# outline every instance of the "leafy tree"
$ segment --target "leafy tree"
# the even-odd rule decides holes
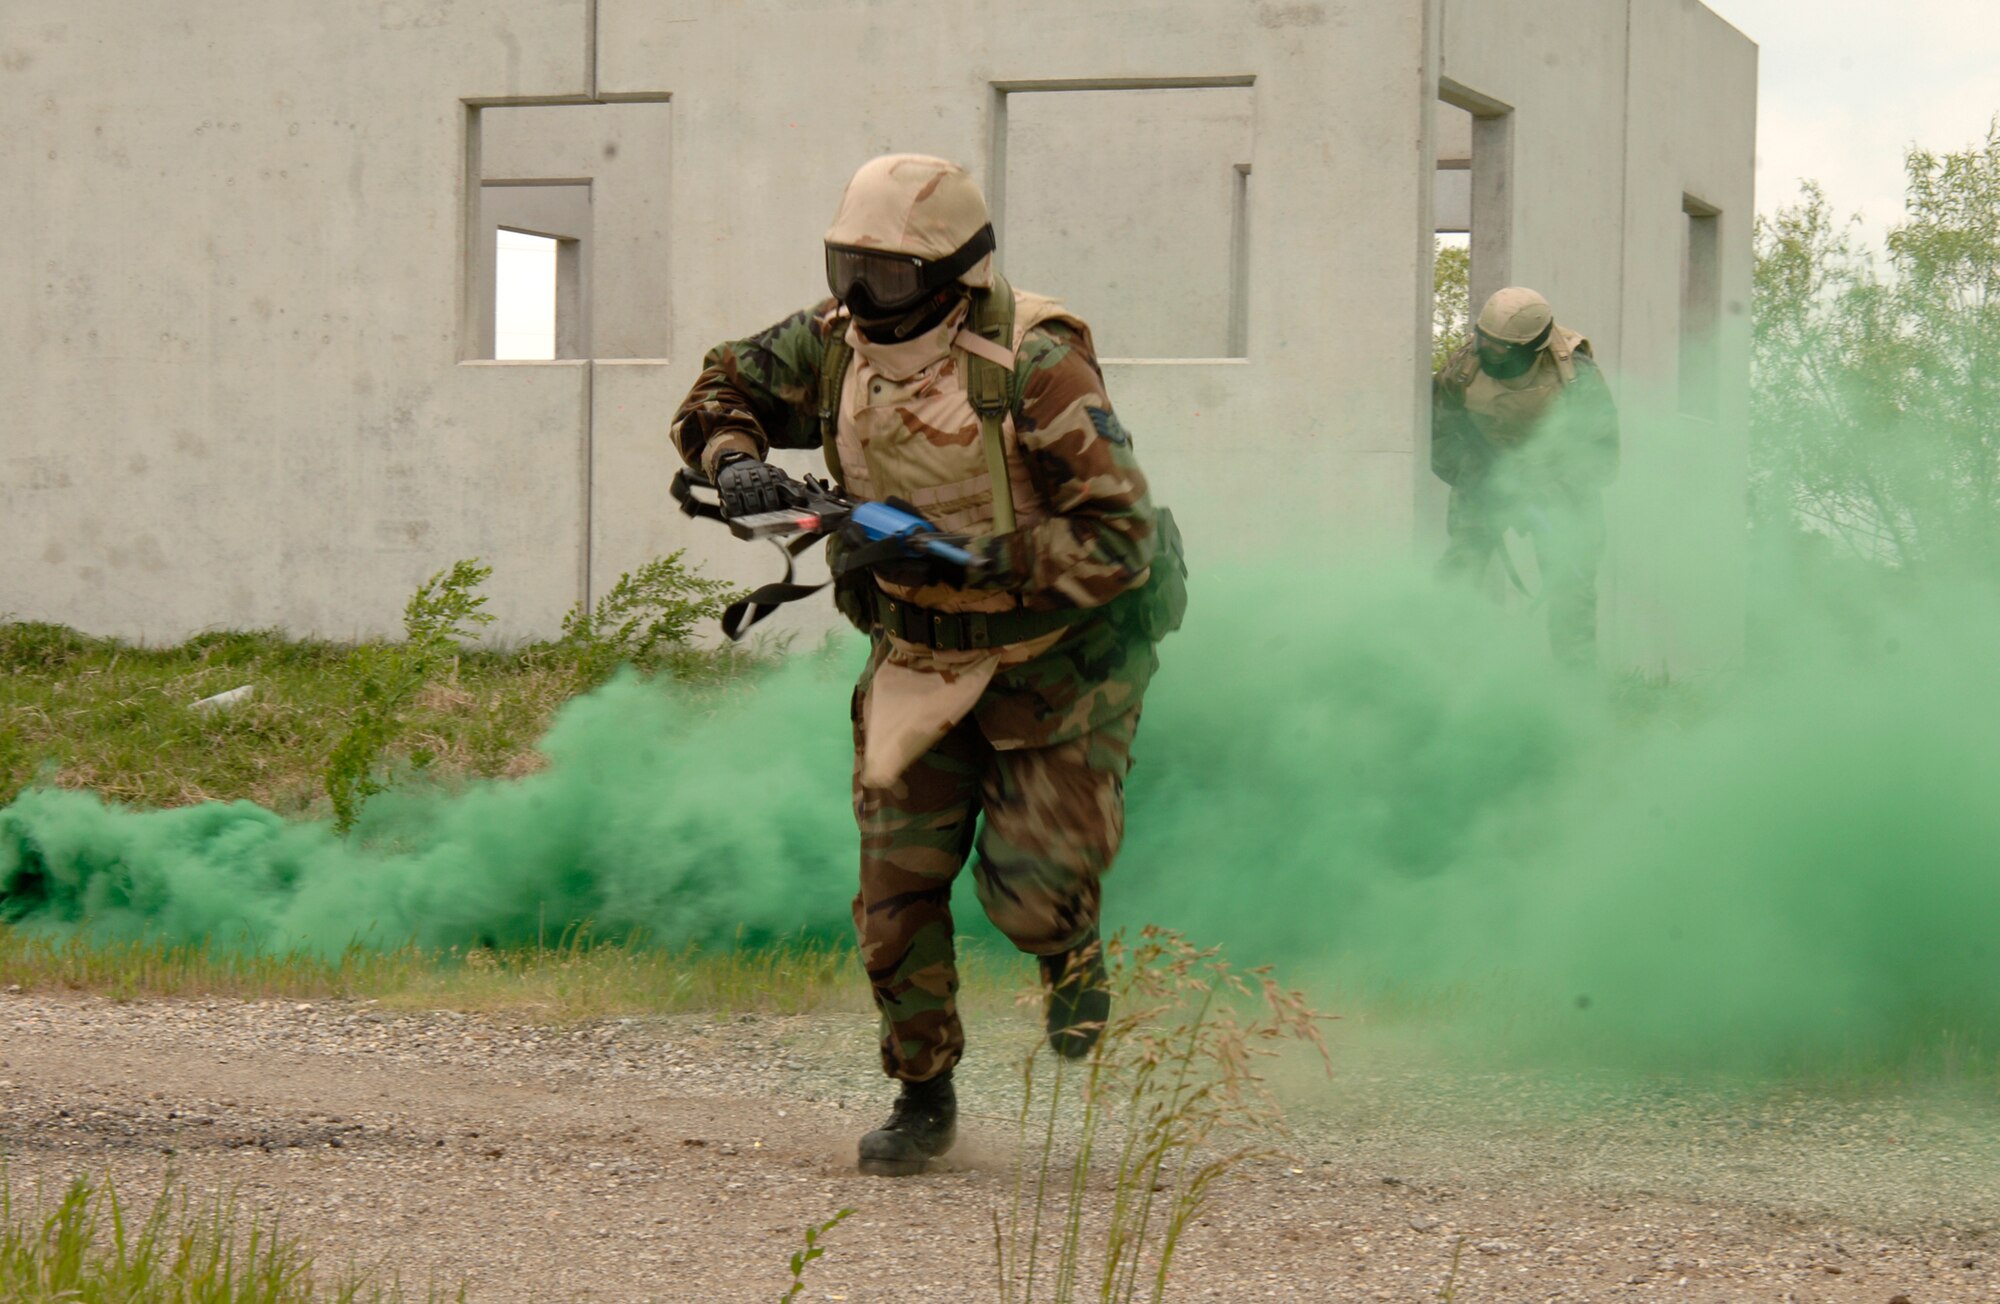
[[[1471,253],[1467,247],[1439,241],[1434,265],[1433,342],[1432,368],[1434,372],[1470,337],[1469,281]]]
[[[1852,221],[1838,221],[1821,188],[1807,184],[1799,202],[1757,222],[1752,480],[1762,525],[1788,524],[1836,541],[1857,556],[1902,569],[1949,562],[1980,562],[2000,554],[2000,269],[2000,117],[1979,146],[1946,155],[1914,148],[1907,156],[1907,218],[1888,237],[1889,268],[1881,272],[1861,244]]]

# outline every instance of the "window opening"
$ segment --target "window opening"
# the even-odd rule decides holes
[[[1721,317],[1720,210],[1690,196],[1683,200],[1681,337],[1680,342],[1680,408],[1683,414],[1705,420],[1717,418],[1718,332]]]
[[[564,182],[489,182],[481,187],[480,224],[486,234],[477,246],[486,261],[473,271],[485,301],[479,316],[480,332],[474,356],[502,360],[550,360],[591,356],[588,299],[589,244],[592,226],[591,187],[588,183]],[[514,352],[502,351],[499,332],[511,327],[516,336],[509,346]],[[538,342],[545,333],[553,338],[548,346]],[[503,311],[502,294],[514,297]]]
[[[1255,108],[1252,85],[1234,78],[1211,83],[1123,86],[1082,83],[998,85],[991,192],[1008,275],[1023,287],[1060,295],[1089,322],[1104,357],[1118,359],[1214,359],[1246,356],[1249,329],[1248,288]]]
[[[1508,105],[1451,82],[1442,86],[1437,110],[1433,226],[1439,241],[1440,282],[1450,275],[1449,293],[1463,286],[1467,322],[1492,293],[1512,283],[1511,251],[1512,219],[1511,184],[1514,114]],[[1440,301],[1433,320],[1454,314]]]
[[[1513,131],[1515,116],[1510,105],[1448,80],[1441,84],[1437,118],[1437,228],[1441,233],[1465,235],[1470,259],[1469,299],[1474,306],[1511,281]]]
[[[1437,105],[1433,195],[1434,266],[1433,270],[1432,369],[1438,368],[1469,336],[1472,311],[1470,273],[1472,214],[1472,165],[1474,122],[1471,112],[1442,101]]]
[[[1250,254],[1249,241],[1251,164],[1238,162],[1235,166],[1235,184],[1231,223],[1231,263],[1229,287],[1228,357],[1248,357],[1248,287],[1250,271]]]
[[[558,240],[501,227],[495,231],[494,358],[498,360],[554,360],[556,354]]]

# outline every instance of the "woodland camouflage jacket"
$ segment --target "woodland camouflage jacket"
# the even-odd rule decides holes
[[[1015,355],[1010,451],[1039,511],[1023,512],[1020,529],[974,539],[973,550],[988,561],[975,586],[997,602],[961,595],[981,607],[1020,605],[1033,610],[1092,609],[1049,646],[1023,661],[1002,663],[973,709],[982,731],[997,748],[1036,747],[1065,741],[1136,708],[1157,662],[1150,641],[1135,631],[1123,605],[1106,606],[1145,582],[1155,551],[1155,512],[1129,437],[1112,410],[1087,334],[1059,317],[1029,327]],[[713,474],[717,457],[732,449],[763,457],[767,449],[819,447],[820,368],[831,332],[847,330],[848,318],[830,298],[746,339],[721,344],[707,353],[703,371],[674,418],[671,434],[684,460]],[[977,429],[941,430],[904,416],[909,432],[944,447],[978,439]],[[879,632],[864,687],[888,655]],[[929,590],[905,595],[920,605],[968,605],[935,601]],[[865,469],[843,467],[848,479],[865,478]],[[849,415],[842,413],[842,440],[849,443]]]

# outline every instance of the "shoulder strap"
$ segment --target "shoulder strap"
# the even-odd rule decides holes
[[[992,486],[996,532],[1005,533],[1016,528],[1010,478],[1007,472],[1002,424],[1012,402],[1013,369],[997,359],[1012,359],[1015,304],[1012,287],[996,271],[991,287],[974,291],[968,328],[994,349],[966,349],[968,396],[981,424],[983,445]],[[839,405],[853,351],[842,329],[828,336],[820,370],[818,414],[823,453],[835,483],[843,483],[838,448]]]
[[[995,532],[1004,534],[1015,529],[1015,513],[1004,447],[1003,422],[1010,406],[1013,369],[984,349],[966,349],[968,399],[979,418],[993,501]],[[995,271],[992,286],[974,291],[968,328],[977,336],[996,347],[1001,358],[1013,359],[1015,303],[1014,293],[1006,279]]]
[[[1561,384],[1567,386],[1575,381],[1577,374],[1575,355],[1580,354],[1594,362],[1594,352],[1588,338],[1557,326],[1551,351],[1557,364]]]
[[[818,414],[823,453],[831,476],[836,485],[844,484],[838,448],[839,407],[846,374],[854,351],[847,341],[844,324],[835,319],[840,328],[828,336],[819,374],[819,403]]]

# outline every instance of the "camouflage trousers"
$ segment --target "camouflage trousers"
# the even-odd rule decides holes
[[[1439,566],[1441,575],[1477,584],[1485,578],[1489,564],[1504,546],[1502,534],[1513,528],[1532,542],[1541,579],[1540,603],[1546,606],[1550,647],[1558,663],[1581,669],[1596,664],[1597,612],[1597,575],[1606,540],[1600,493],[1596,491],[1562,491],[1530,498],[1510,498],[1478,487],[1453,489],[1447,513],[1448,544]]]
[[[979,900],[994,925],[1022,951],[1039,956],[1062,954],[1087,938],[1098,925],[1100,876],[1109,871],[1123,836],[1123,785],[1139,715],[1137,708],[1078,738],[1039,749],[997,750],[969,716],[907,770],[893,789],[863,789],[858,778],[862,733],[857,722],[854,798],[861,837],[860,884],[853,908],[861,955],[881,1019],[881,1052],[885,1072],[897,1080],[924,1081],[954,1067],[963,1052],[963,1032],[956,1008],[957,975],[950,896],[954,881],[976,844],[975,885]]]

